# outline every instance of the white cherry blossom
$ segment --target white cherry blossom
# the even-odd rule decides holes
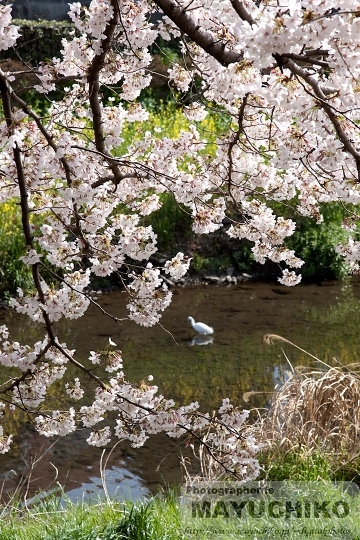
[[[335,249],[355,272],[359,269],[360,247],[356,215],[352,206],[360,204],[359,53],[360,22],[356,0],[330,0],[275,3],[198,0],[190,5],[186,0],[93,0],[88,7],[71,3],[69,15],[77,32],[63,40],[58,57],[41,64],[34,73],[33,91],[48,96],[48,113],[40,118],[13,88],[13,75],[0,70],[2,109],[5,113],[0,120],[0,204],[14,199],[21,204],[25,247],[21,261],[30,267],[35,286],[29,293],[20,289],[10,305],[19,312],[43,323],[47,336],[31,346],[12,341],[6,326],[0,326],[0,364],[12,372],[6,395],[14,407],[24,407],[34,418],[38,431],[47,436],[70,434],[78,425],[93,428],[88,444],[103,446],[113,437],[129,440],[134,447],[141,446],[151,434],[163,431],[173,437],[210,430],[211,450],[225,457],[224,466],[248,479],[259,473],[256,441],[240,437],[248,415],[225,399],[218,412],[218,423],[194,404],[178,408],[172,400],[159,395],[150,375],[137,385],[126,380],[121,351],[90,351],[84,365],[70,348],[57,340],[57,321],[82,317],[92,301],[88,291],[92,276],[119,274],[127,290],[129,319],[146,327],[159,322],[173,295],[161,278],[162,271],[177,280],[185,275],[191,260],[180,252],[158,269],[149,260],[157,251],[157,235],[144,219],[160,209],[164,192],[171,195],[193,219],[193,232],[206,235],[223,227],[232,239],[251,241],[253,255],[260,264],[269,260],[278,265],[281,285],[292,286],[300,282],[302,261],[285,243],[295,232],[295,222],[274,211],[274,202],[293,207],[299,214],[322,222],[321,206],[335,201],[351,209],[350,218],[343,223],[346,240]],[[165,40],[177,37],[183,57],[172,63],[164,77],[183,108],[185,126],[174,139],[159,130],[152,132],[144,125],[150,113],[136,100],[153,79],[153,56],[158,35]],[[96,384],[93,402],[67,411],[46,411],[48,388],[62,377],[69,361]],[[0,6],[0,51],[15,46],[19,31],[11,21],[11,6]],[[216,134],[206,133],[200,122],[219,111],[229,126]],[[83,396],[79,377],[65,385],[65,391],[76,400]],[[12,437],[0,431],[0,453],[8,452]],[[136,136],[129,142],[124,133],[129,123],[135,123]],[[53,100],[50,93],[61,85],[63,96]],[[107,417],[108,410],[118,415],[113,424]],[[103,369],[108,378],[96,375]]]

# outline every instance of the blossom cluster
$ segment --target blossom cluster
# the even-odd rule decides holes
[[[160,277],[160,270],[153,267],[151,263],[148,263],[145,269],[140,275],[132,274],[133,280],[129,286],[131,299],[128,305],[129,313],[129,318],[141,325],[146,326],[151,326],[157,323],[161,316],[161,312],[170,304],[172,295],[167,286],[163,283]]]
[[[184,0],[92,0],[88,8],[71,3],[69,15],[77,31],[63,41],[59,57],[43,63],[34,72],[34,91],[46,95],[49,110],[41,118],[12,87],[13,75],[0,69],[0,81],[3,116],[0,120],[0,203],[15,198],[20,201],[25,242],[21,261],[30,268],[35,286],[28,294],[19,289],[11,304],[17,311],[45,324],[46,337],[32,346],[10,341],[6,327],[1,326],[0,364],[18,373],[2,388],[14,405],[34,414],[38,431],[48,436],[72,433],[79,422],[94,429],[87,442],[97,446],[107,444],[113,436],[130,440],[134,446],[141,446],[150,434],[164,431],[174,437],[211,430],[211,452],[226,448],[227,468],[240,471],[242,476],[256,474],[256,444],[250,438],[241,446],[238,439],[247,416],[225,400],[215,420],[199,412],[196,402],[181,408],[158,394],[150,379],[137,385],[125,380],[121,351],[92,352],[83,366],[56,336],[56,323],[63,318],[75,319],[83,315],[92,301],[88,291],[91,276],[108,276],[118,271],[128,291],[128,318],[145,327],[158,323],[172,296],[162,272],[177,280],[186,274],[191,260],[181,252],[157,268],[148,260],[157,252],[157,235],[144,219],[161,208],[162,193],[169,193],[193,219],[193,231],[198,234],[212,233],[227,224],[226,233],[232,238],[250,240],[255,259],[261,263],[271,260],[281,268],[280,283],[289,286],[299,283],[302,260],[284,244],[295,231],[295,223],[273,212],[273,202],[292,206],[297,213],[322,221],[321,205],[337,201],[349,209],[360,203],[359,54],[360,21],[358,3],[353,0],[317,0],[275,2],[194,0],[191,4]],[[150,113],[136,99],[151,82],[158,36],[165,40],[180,39],[183,58],[173,62],[166,75],[171,90],[181,95],[183,112],[189,127],[174,138],[142,129]],[[96,383],[95,400],[77,409],[46,411],[45,404],[49,387],[63,378],[69,361]],[[355,271],[359,268],[360,252],[355,215],[351,209],[352,225],[343,221],[348,240],[336,248]],[[0,6],[0,51],[16,45],[19,30],[11,21],[11,6]],[[208,115],[220,111],[229,126],[212,138],[211,145],[200,124]],[[64,391],[74,400],[84,399],[80,378],[65,384]],[[136,123],[136,136],[127,144],[123,129],[130,123]],[[7,452],[12,438],[0,431],[0,452]],[[99,365],[112,377],[104,381],[95,374]],[[119,414],[113,426],[108,421],[109,411]],[[57,99],[49,92],[60,88]]]

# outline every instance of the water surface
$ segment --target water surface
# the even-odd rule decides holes
[[[229,397],[236,405],[249,408],[266,406],[274,386],[281,380],[283,372],[289,369],[288,360],[293,365],[316,365],[313,359],[286,344],[282,349],[264,344],[263,335],[269,333],[281,335],[326,362],[333,364],[356,362],[359,355],[360,279],[338,282],[326,282],[289,288],[269,283],[242,283],[236,286],[204,286],[176,288],[171,306],[166,311],[161,321],[163,327],[144,328],[126,320],[119,326],[92,305],[82,319],[60,324],[60,335],[70,348],[76,348],[79,359],[86,362],[89,350],[103,350],[111,337],[123,354],[125,373],[130,381],[140,381],[152,373],[162,395],[174,398],[180,405],[199,400],[203,411],[219,408],[222,398]],[[16,434],[10,454],[0,457],[0,480],[7,478],[9,485],[15,486],[21,477],[31,477],[30,492],[40,487],[46,490],[52,481],[60,481],[75,499],[85,490],[91,494],[101,488],[99,465],[102,449],[89,447],[85,441],[90,430],[84,429],[57,441],[37,435],[31,423],[25,423],[16,413],[3,428]],[[182,442],[160,435],[150,439],[141,450],[133,450],[125,443],[118,444],[108,462],[108,483],[110,493],[120,492],[136,498],[153,490],[161,483],[181,482],[181,473],[178,456],[184,449]],[[43,335],[42,327],[17,314],[0,313],[0,324],[7,323],[12,333],[12,338],[21,342],[34,341]],[[120,291],[98,296],[98,301],[105,310],[121,318],[126,318],[126,295]],[[213,343],[201,344],[194,342],[195,333],[187,321],[189,315],[214,327]],[[73,406],[63,398],[60,383],[49,396],[57,408]],[[85,381],[87,402],[92,398],[94,389],[91,381]],[[46,454],[31,471],[31,464],[47,450]],[[77,375],[69,369],[69,380]]]

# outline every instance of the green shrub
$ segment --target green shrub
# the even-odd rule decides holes
[[[296,232],[286,243],[289,248],[295,250],[297,256],[303,259],[305,263],[301,270],[302,275],[306,278],[321,278],[338,279],[343,277],[349,272],[342,256],[335,252],[334,246],[345,240],[346,234],[341,227],[341,222],[345,216],[345,209],[338,203],[332,203],[325,206],[321,209],[325,220],[320,224],[316,224],[315,219],[298,216],[295,217],[296,225]]]

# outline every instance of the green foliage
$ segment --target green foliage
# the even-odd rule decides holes
[[[242,272],[251,272],[255,266],[255,260],[253,254],[251,250],[250,242],[246,240],[242,240],[239,249],[235,251],[232,256],[234,265],[237,271]]]
[[[28,267],[25,267],[23,263],[18,259],[25,254],[25,240],[22,230],[21,213],[19,205],[13,200],[0,204],[0,251],[1,255],[0,264],[0,295],[7,293],[14,294],[18,286],[26,290],[32,283],[31,273]]]
[[[304,278],[313,279],[339,279],[345,277],[348,272],[347,266],[344,262],[344,258],[335,252],[334,246],[342,242],[346,239],[346,234],[341,227],[341,223],[348,215],[345,207],[338,203],[330,203],[322,205],[320,209],[324,219],[322,223],[317,224],[315,219],[302,216],[296,212],[296,201],[293,201],[293,206],[286,206],[281,203],[273,203],[270,205],[276,215],[281,215],[296,222],[296,229],[294,234],[284,242],[289,249],[294,250],[296,255],[305,261],[300,271]]]
[[[300,216],[295,217],[297,227],[295,233],[286,243],[289,248],[295,250],[296,255],[306,262],[300,271],[305,278],[343,278],[347,273],[347,267],[342,257],[334,251],[334,246],[345,240],[346,236],[344,231],[341,227],[341,222],[345,216],[345,211],[339,203],[332,203],[323,206],[321,209],[324,219],[323,223],[317,225],[314,219]]]
[[[182,60],[181,45],[179,38],[173,38],[170,40],[166,41],[162,38],[158,37],[155,42],[150,48],[151,54],[160,56],[161,62],[165,65],[171,65],[171,63],[178,63]]]
[[[209,269],[210,259],[203,256],[202,256],[196,252],[193,255],[192,264],[192,268],[197,272],[201,272],[205,271]]]
[[[33,111],[41,117],[45,117],[46,115],[52,100],[56,101],[60,100],[63,96],[62,91],[58,90],[50,92],[46,95],[44,94],[40,94],[33,89],[29,88],[25,90],[23,88],[21,92],[21,97],[30,107]]]
[[[236,271],[240,273],[257,271],[259,266],[256,262],[251,251],[251,243],[246,240],[238,240],[230,239],[224,230],[220,229],[214,233],[207,235],[194,236],[192,244],[190,247],[192,260],[191,268],[196,272],[202,274],[207,273],[222,274],[226,274],[229,267]]]
[[[151,225],[158,238],[158,251],[171,254],[175,254],[191,237],[193,233],[191,229],[192,219],[189,213],[188,209],[177,203],[172,195],[167,193],[159,195],[163,206],[144,220],[145,225]]]
[[[195,252],[193,255],[192,268],[197,272],[202,273],[206,272],[221,273],[225,273],[228,267],[232,266],[232,258],[228,255],[225,254],[217,256],[212,256],[206,257],[199,254]]]

